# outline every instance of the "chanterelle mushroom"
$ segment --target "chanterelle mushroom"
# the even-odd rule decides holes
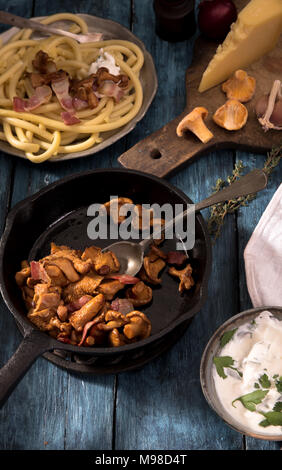
[[[179,137],[183,136],[184,132],[188,130],[195,134],[203,143],[207,143],[208,141],[212,139],[213,135],[209,130],[203,121],[207,118],[208,113],[207,109],[203,107],[196,107],[187,115],[181,120],[177,127],[176,132]]]
[[[99,323],[97,326],[98,329],[104,331],[108,331],[113,329],[114,328],[119,328],[125,325],[128,321],[125,315],[122,314],[122,313],[111,310],[108,310],[108,311],[105,316],[105,319],[106,323]]]
[[[149,256],[146,256],[144,259],[143,265],[145,273],[144,279],[142,276],[143,281],[144,280],[148,280],[147,281],[153,284],[160,284],[162,280],[158,277],[160,272],[165,266],[166,264],[164,260],[160,258],[158,258],[152,262]]]
[[[91,264],[95,271],[100,275],[105,275],[109,273],[118,272],[120,268],[120,264],[117,258],[114,253],[110,251],[102,252],[101,248],[93,246],[85,249],[85,250],[81,256],[83,260],[88,260]]]
[[[117,328],[113,328],[115,329],[111,330],[108,336],[109,344],[114,347],[118,347],[126,344],[126,340],[125,336],[121,333],[119,331]]]
[[[180,279],[179,290],[181,293],[185,290],[189,290],[194,284],[194,281],[192,275],[192,268],[190,264],[186,264],[188,265],[183,269],[178,271],[175,267],[170,267],[168,272],[172,275],[177,277]]]
[[[133,205],[133,201],[131,199],[123,197],[118,197],[120,198],[116,198],[112,199],[106,203],[104,203],[105,209],[106,207],[107,212],[112,218],[114,222],[119,224],[123,222],[126,218],[126,216],[120,214],[120,209],[123,205],[128,204]]]
[[[137,307],[148,304],[152,299],[152,290],[149,286],[145,285],[143,281],[141,281],[137,283],[132,287],[126,290],[126,298],[130,300],[134,307]]]
[[[235,99],[227,100],[224,105],[217,109],[213,116],[213,120],[221,127],[225,128],[227,130],[238,130],[242,128],[246,124],[248,116],[248,112],[246,107],[242,103]]]
[[[150,248],[149,257],[151,262],[155,261],[156,259],[161,258],[164,260],[168,259],[167,258],[167,254],[165,253],[153,243]]]
[[[245,71],[241,70],[237,70],[234,75],[222,84],[222,89],[226,94],[228,99],[233,99],[237,100],[241,102],[246,102],[250,100],[253,96],[255,91],[256,83],[256,79],[248,75]]]
[[[151,331],[151,322],[144,313],[137,311],[133,311],[126,315],[126,317],[130,322],[124,326],[123,333],[128,339],[132,339],[137,337],[141,339],[145,339],[150,335]]]

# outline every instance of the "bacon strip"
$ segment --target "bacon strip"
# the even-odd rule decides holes
[[[66,344],[72,344],[71,340],[62,333],[60,333],[57,337],[56,339],[61,342],[62,342]]]
[[[31,271],[31,275],[32,279],[37,280],[41,280],[47,283],[50,283],[51,280],[42,264],[36,261],[31,261],[30,264]]]
[[[119,102],[123,95],[124,95],[124,91],[115,83],[114,82],[109,80],[105,80],[98,89],[99,94],[114,98],[116,102]]]
[[[48,85],[50,84],[52,80],[58,80],[67,77],[67,75],[65,71],[61,70],[49,73],[42,74],[44,73],[39,73],[33,72],[29,74],[27,74],[29,77],[33,88],[38,88],[36,87],[44,85]]]
[[[72,98],[69,93],[69,82],[68,77],[65,76],[55,80],[52,80],[51,85],[54,92],[62,108],[69,112],[74,112],[74,110]]]
[[[84,342],[86,338],[88,332],[91,327],[96,323],[98,322],[95,319],[85,324],[83,331],[82,337],[80,343],[79,342],[78,346],[81,346]]]
[[[78,111],[84,109],[88,107],[88,102],[85,100],[80,99],[76,97],[74,97],[72,103],[73,101],[73,107]]]
[[[135,284],[141,280],[139,278],[124,274],[116,274],[112,273],[114,274],[109,274],[105,276],[105,278],[110,279],[114,279],[118,280],[123,284]]]
[[[65,111],[61,113],[61,116],[63,120],[64,124],[68,125],[72,125],[77,124],[81,122],[73,113],[66,111]]]
[[[84,295],[78,299],[66,305],[67,308],[69,313],[71,313],[78,310],[90,300],[92,299],[92,296],[88,295]]]
[[[13,107],[14,111],[21,112],[28,112],[33,110],[37,108],[41,105],[49,102],[52,96],[52,91],[50,87],[45,85],[44,85],[35,89],[35,93],[34,94],[31,98],[27,99],[23,99],[18,97],[17,96],[13,98]]]
[[[181,265],[187,260],[187,258],[186,254],[178,251],[171,251],[167,253],[167,262],[168,264]]]
[[[122,313],[124,315],[133,311],[134,309],[134,307],[131,301],[127,299],[115,298],[111,303],[111,309],[118,312]]]
[[[61,106],[65,111],[61,113],[61,118],[62,116],[63,122],[67,125],[72,125],[80,123],[80,121],[75,115],[75,109],[73,105],[73,99],[69,93],[69,80],[67,76],[60,78],[56,80],[52,80],[51,85],[54,92]]]

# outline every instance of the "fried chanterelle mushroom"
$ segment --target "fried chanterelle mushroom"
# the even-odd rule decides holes
[[[124,327],[123,332],[126,338],[130,339],[130,340],[135,338],[144,339],[150,336],[151,330],[151,323],[148,319],[144,313],[138,311],[134,311],[126,315],[128,322]]]
[[[126,218],[126,215],[120,213],[121,211],[122,206],[127,205],[125,204],[133,205],[133,201],[131,199],[123,197],[118,197],[120,198],[114,198],[104,204],[108,214],[109,215],[111,216],[114,222],[119,224],[123,222]]]
[[[149,283],[154,284],[161,284],[161,279],[159,275],[166,265],[165,258],[166,260],[166,255],[157,247],[153,244],[150,251],[148,255],[144,257],[143,266],[139,274],[142,280]]]
[[[102,252],[101,248],[94,246],[87,247],[82,251],[62,245],[51,244],[50,254],[37,261],[22,261],[20,270],[15,274],[15,280],[21,292],[27,311],[27,317],[36,326],[61,342],[83,347],[104,346],[118,347],[147,338],[151,333],[151,322],[146,314],[134,309],[149,305],[153,300],[153,289],[161,284],[161,273],[168,263],[170,274],[180,279],[179,292],[189,289],[194,285],[191,264],[178,271],[175,266],[182,268],[188,257],[182,252],[165,252],[159,247],[164,235],[159,240],[154,239],[149,252],[144,258],[143,267],[136,276],[120,273],[120,262],[112,251]],[[118,209],[125,204],[133,202],[129,198],[118,198],[104,205],[110,213],[111,204]],[[138,228],[142,222],[141,206],[137,204]],[[158,218],[156,236],[160,236],[159,228],[164,224],[164,219]],[[124,216],[117,212],[115,216],[118,223],[122,222]],[[147,210],[148,220],[152,228],[151,211]]]
[[[80,346],[108,345],[117,346],[137,341],[140,337],[127,338],[123,333],[123,327],[131,321],[123,312],[129,313],[134,311],[133,302],[126,298],[125,286],[131,285],[135,286],[137,305],[148,303],[153,296],[150,287],[145,285],[139,278],[118,274],[120,263],[112,251],[102,253],[100,248],[94,246],[86,248],[83,252],[79,250],[74,250],[66,246],[57,246],[52,242],[50,254],[38,261],[22,262],[21,269],[15,276],[15,280],[22,292],[23,299],[28,310],[27,317],[41,330],[62,342]],[[114,298],[119,291],[123,292],[123,298]],[[150,320],[142,313],[144,321],[150,324]],[[120,311],[114,309],[114,305],[122,310]]]
[[[194,281],[192,275],[192,268],[190,264],[186,264],[188,265],[183,269],[181,270],[177,270],[174,266],[170,267],[168,272],[173,276],[174,276],[178,277],[180,281],[179,286],[179,292],[181,293],[185,291],[185,290],[189,290],[194,284]]]
[[[148,304],[152,299],[152,289],[142,281],[140,281],[134,285],[126,290],[126,296],[128,300],[130,300],[134,307],[139,307]]]

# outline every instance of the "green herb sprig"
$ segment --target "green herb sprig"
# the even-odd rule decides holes
[[[227,214],[233,213],[243,206],[247,206],[256,198],[256,194],[251,194],[251,195],[239,197],[233,200],[222,203],[218,203],[210,208],[210,216],[207,223],[209,232],[214,241],[219,237],[225,218]],[[243,174],[245,167],[242,161],[238,161],[235,165],[231,176],[227,177],[225,182],[221,177],[217,180],[214,188],[214,192],[218,192],[226,186],[229,185],[240,178]],[[268,153],[262,169],[266,172],[269,176],[278,165],[282,156],[282,144],[278,147],[273,149]]]
[[[238,328],[234,328],[236,329],[230,330],[225,332],[220,339],[220,345],[222,349],[233,337]]]
[[[277,426],[282,426],[282,413],[280,412],[275,411],[272,411],[268,412],[259,412],[266,418],[258,424],[261,425],[259,426],[266,427],[270,425]]]
[[[228,356],[214,356],[213,358],[213,362],[215,365],[218,374],[221,378],[225,379],[227,376],[224,371],[224,368],[229,368],[234,370],[238,373],[241,378],[242,374],[237,368],[233,367],[234,363],[234,361],[232,357]]]
[[[246,408],[250,411],[252,411],[252,412],[256,410],[256,405],[261,403],[262,401],[268,393],[268,390],[257,390],[255,391],[237,398],[232,402],[232,406],[236,407],[234,405],[235,401],[240,401],[243,405]]]
[[[268,374],[264,374],[259,378],[259,382],[263,389],[264,388],[269,388],[271,387],[271,383],[267,375]]]
[[[275,382],[276,387],[278,392],[281,393],[282,393],[282,376],[280,376]]]

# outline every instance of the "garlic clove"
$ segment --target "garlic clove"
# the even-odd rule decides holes
[[[258,100],[256,103],[255,108],[256,115],[258,118],[263,116],[264,115],[267,108],[269,97],[269,95],[262,95]]]
[[[276,102],[272,113],[270,118],[270,122],[276,127],[278,127],[282,128],[282,99],[281,99]]]
[[[265,131],[268,131],[269,129],[282,130],[282,84],[280,80],[275,80],[273,84],[269,95],[265,95],[260,98],[256,104],[255,110],[259,121]]]

